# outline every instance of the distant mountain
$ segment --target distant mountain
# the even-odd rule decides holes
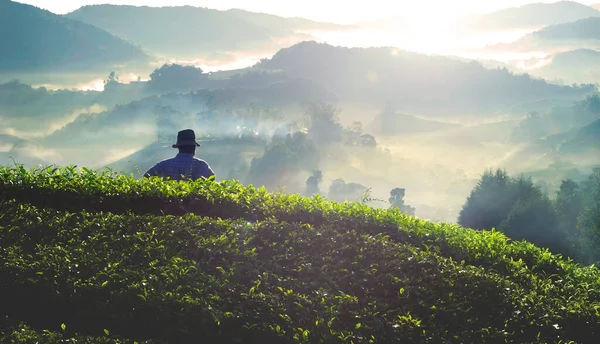
[[[491,13],[474,17],[469,22],[470,25],[489,28],[536,28],[544,26],[571,22],[591,17],[600,17],[600,11],[594,8],[572,1],[561,1],[554,3],[535,3],[529,4],[519,7],[508,8]]]
[[[446,57],[405,52],[392,48],[346,48],[311,42],[304,42],[281,50],[270,59],[265,59],[255,66],[262,69],[281,70],[291,77],[301,77],[316,80],[327,88],[339,95],[340,100],[347,100],[376,104],[389,103],[400,111],[424,115],[441,115],[480,116],[506,110],[516,104],[554,98],[576,100],[596,91],[594,86],[578,87],[550,85],[544,81],[532,78],[528,75],[515,75],[504,69],[488,70],[475,61],[465,62]]]
[[[588,49],[578,49],[556,54],[547,59],[542,59],[550,62],[538,69],[531,70],[531,73],[548,80],[561,80],[564,84],[583,83],[600,83],[600,51]],[[536,59],[531,62],[536,64]]]
[[[594,17],[590,17],[572,22],[547,26],[539,30],[527,35],[515,42],[504,44],[498,44],[487,48],[490,49],[497,49],[515,51],[513,50],[524,51],[541,50],[560,51],[580,49],[596,49],[600,48],[600,18]]]
[[[51,163],[42,156],[44,155],[43,148],[38,143],[12,135],[0,134],[0,165],[8,165],[12,166],[16,163],[20,163],[28,168],[40,165],[46,165]]]
[[[34,132],[47,132],[53,128],[59,128],[70,121],[81,113],[96,112],[102,107],[100,100],[101,92],[82,92],[70,90],[49,90],[43,87],[35,87],[15,80],[0,85],[0,132],[9,128],[19,131]]]
[[[579,64],[587,66],[591,65],[595,65],[597,70],[600,65],[600,51],[593,50],[589,49],[579,49],[571,51],[555,54],[552,59],[550,66],[561,68],[565,68],[570,66]]]
[[[566,138],[562,136],[563,139],[559,149],[559,153],[566,154],[600,153],[600,119],[594,122],[569,134]]]
[[[550,136],[531,142],[524,146],[520,152],[513,157],[513,161],[506,163],[514,163],[527,157],[531,159],[531,166],[553,166],[558,161],[565,165],[575,167],[575,166],[596,165],[600,164],[600,120],[596,120],[586,126]],[[537,157],[532,160],[531,157]]]
[[[43,10],[36,7],[6,0],[1,0],[0,5],[0,40],[2,47],[0,54],[0,71],[35,71],[50,70],[54,72],[110,66],[116,64],[142,60],[148,56],[140,49],[96,27]]]
[[[319,22],[297,17],[286,18],[270,14],[253,12],[239,9],[229,9],[231,10],[224,11],[224,13],[241,19],[247,21],[256,25],[265,27],[274,32],[292,32],[296,30],[325,30],[348,29],[353,27],[350,25],[341,25],[329,23]]]
[[[333,29],[343,27],[332,24],[320,23],[298,18],[284,18],[273,15],[236,10],[223,11],[189,6],[169,7],[142,7],[119,5],[95,5],[83,7],[65,16],[96,26],[136,44],[140,45],[160,55],[192,58],[205,53],[215,54],[220,52],[245,49],[260,49],[279,44],[276,40],[281,40],[291,36],[306,38],[310,36],[295,33],[296,30],[325,29]]]
[[[24,139],[18,137],[13,135],[5,134],[0,134],[0,152],[7,152],[11,150],[16,144],[24,140]]]
[[[548,26],[531,34],[532,37],[538,39],[559,41],[560,40],[596,40],[600,39],[600,18],[594,17],[583,19],[573,22]]]
[[[600,119],[600,96],[595,95],[588,97],[584,100],[576,102],[568,106],[559,106],[554,108],[546,114],[541,114],[536,112],[532,112],[514,128],[509,139],[513,143],[517,143],[530,142],[548,137],[557,137],[565,133],[578,130]]]

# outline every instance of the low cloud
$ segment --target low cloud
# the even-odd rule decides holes
[[[5,128],[0,129],[0,134],[6,134],[26,139],[35,139],[47,136],[61,129],[76,120],[80,116],[84,114],[97,114],[106,111],[106,107],[96,104],[89,107],[79,108],[74,110],[69,114],[47,125],[45,129],[36,131],[15,129],[6,124],[2,126]]]

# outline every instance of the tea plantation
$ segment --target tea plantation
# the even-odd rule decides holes
[[[376,210],[358,203],[341,204],[314,198],[272,193],[228,181],[179,182],[148,179],[70,167],[29,170],[19,167],[0,167],[0,343],[461,343],[597,343],[600,333],[600,274],[595,267],[581,267],[525,242],[512,242],[499,232],[469,230],[455,225],[430,223],[390,210]]]

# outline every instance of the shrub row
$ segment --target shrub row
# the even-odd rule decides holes
[[[27,170],[22,166],[12,167],[0,167],[0,199],[15,199],[41,207],[75,212],[79,211],[165,215],[182,215],[188,213],[223,219],[243,219],[251,222],[272,219],[288,222],[306,223],[318,227],[325,224],[372,235],[382,234],[397,242],[401,242],[425,249],[433,248],[441,255],[459,261],[493,270],[503,275],[512,275],[516,266],[522,264],[535,272],[553,276],[555,280],[564,280],[566,276],[577,274],[579,279],[591,284],[598,284],[598,269],[593,267],[581,268],[526,241],[512,242],[503,234],[493,231],[476,231],[449,224],[440,225],[410,217],[396,210],[375,209],[356,202],[339,203],[325,200],[319,197],[308,198],[293,194],[269,193],[263,188],[259,189],[232,181],[202,181],[188,182],[168,181],[158,178],[140,179],[106,170],[100,173],[85,168],[67,167],[49,167]]]
[[[510,276],[504,276],[491,269],[475,266],[440,255],[435,246],[425,249],[378,234],[336,226],[288,223],[273,219],[252,223],[242,219],[225,220],[187,215],[182,217],[81,212],[75,213],[45,209],[14,201],[5,201],[0,204],[0,240],[3,244],[0,259],[0,279],[3,328],[13,328],[24,321],[35,330],[56,329],[66,323],[65,336],[83,335],[95,338],[109,333],[119,338],[156,343],[227,342],[312,342],[333,343],[386,342],[435,343],[452,341],[486,343],[531,343],[566,342],[587,343],[600,334],[600,306],[593,286],[586,282],[586,274],[573,266],[561,281],[534,273],[521,261],[513,261]]]
[[[144,341],[140,342],[131,340],[118,338],[110,335],[110,332],[106,330],[105,335],[96,337],[76,334],[69,336],[65,336],[63,328],[53,331],[47,330],[37,331],[33,329],[25,323],[20,323],[13,327],[4,329],[0,334],[0,343],[21,344],[62,344],[66,343],[77,344],[153,344],[153,341]]]

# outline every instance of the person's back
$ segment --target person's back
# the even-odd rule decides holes
[[[178,148],[179,152],[176,156],[159,162],[151,168],[145,174],[146,177],[157,176],[174,180],[180,180],[184,179],[195,180],[202,178],[208,178],[215,175],[208,164],[203,160],[199,159],[194,156],[196,147],[201,145],[196,142],[194,130],[188,129],[178,132],[177,143],[173,145],[173,148]]]

